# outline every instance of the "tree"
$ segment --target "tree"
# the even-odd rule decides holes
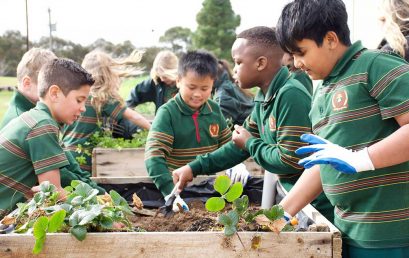
[[[159,41],[163,43],[169,43],[171,48],[174,53],[179,53],[188,49],[190,49],[191,45],[191,42],[192,32],[189,28],[185,28],[178,26],[177,27],[173,27],[167,30],[164,35],[160,37]]]
[[[197,15],[196,18],[198,25],[197,29],[192,38],[194,47],[200,49],[198,48],[206,49],[213,52],[217,57],[229,60],[231,60],[231,47],[235,39],[235,30],[240,24],[241,20],[240,15],[237,15],[233,12],[230,0],[204,0],[203,7]]]
[[[26,38],[18,31],[6,31],[3,36],[0,36],[0,46],[1,68],[1,76],[16,76],[16,69],[19,62],[26,51]]]
[[[146,47],[144,54],[140,63],[140,67],[146,72],[149,73],[152,67],[153,63],[154,60],[157,54],[164,49],[157,47],[148,47],[147,49]]]

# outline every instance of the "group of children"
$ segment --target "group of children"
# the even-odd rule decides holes
[[[72,152],[77,143],[97,130],[102,121],[112,121],[113,127],[130,122],[149,131],[146,147],[145,162],[149,175],[166,199],[176,186],[180,192],[195,175],[215,173],[232,167],[251,157],[269,173],[276,174],[280,182],[289,193],[281,202],[287,216],[293,216],[310,202],[341,230],[344,240],[343,257],[409,257],[409,141],[409,87],[409,64],[400,57],[389,52],[367,50],[360,42],[351,44],[345,5],[341,0],[295,0],[285,6],[275,29],[259,26],[240,32],[232,46],[233,77],[242,90],[259,87],[250,116],[241,125],[235,124],[233,133],[227,125],[222,106],[210,99],[216,81],[221,78],[220,63],[212,54],[204,50],[190,51],[178,58],[169,51],[161,52],[155,60],[150,78],[133,89],[126,106],[118,94],[119,74],[111,68],[121,65],[102,52],[92,52],[85,57],[82,67],[73,61],[55,58],[54,54],[46,51],[35,61],[44,63],[38,75],[24,70],[23,65],[17,69],[19,85],[0,131],[0,212],[5,212],[32,195],[32,187],[46,180],[56,185],[63,199],[65,194],[62,188],[72,177],[89,182],[89,175],[79,168],[74,159],[75,153],[64,151],[59,142],[60,125],[65,123],[62,140]],[[152,124],[130,108],[145,101],[154,101],[157,107],[156,117]],[[311,100],[311,81],[296,78],[296,72],[322,82],[317,86]],[[249,174],[236,169],[230,176],[236,180],[246,181]],[[41,64],[25,61],[35,71]],[[177,201],[185,207],[183,199]]]

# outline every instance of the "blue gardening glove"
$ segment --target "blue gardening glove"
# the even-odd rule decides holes
[[[312,153],[310,156],[300,160],[298,163],[308,169],[317,164],[328,164],[332,166],[337,170],[343,173],[352,174],[363,171],[374,170],[373,164],[368,154],[367,148],[357,151],[348,150],[338,145],[332,143],[318,136],[311,134],[304,134],[300,137],[302,141],[312,144],[312,145],[301,147],[295,151],[296,154],[301,155]]]
[[[237,182],[241,182],[244,188],[250,176],[250,174],[243,163],[241,163],[227,170],[226,171],[226,175],[231,179],[232,183],[233,184]]]

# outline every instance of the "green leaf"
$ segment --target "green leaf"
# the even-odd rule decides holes
[[[43,192],[48,192],[50,188],[50,184],[51,185],[49,181],[45,181],[41,183],[40,186],[40,191]]]
[[[33,249],[33,253],[36,254],[40,253],[43,247],[45,241],[47,228],[48,226],[48,218],[44,216],[42,216],[38,218],[34,224],[33,229],[33,234],[35,238],[35,245]]]
[[[231,181],[229,177],[225,175],[220,175],[222,176],[218,176],[215,180],[214,187],[214,189],[222,195],[226,193],[230,186],[231,182]]]
[[[71,183],[71,187],[76,188],[76,186],[77,186],[82,182],[78,180],[72,180]]]
[[[264,212],[264,210],[258,210],[257,212],[248,214],[245,218],[245,221],[248,223],[252,222],[256,216],[257,217],[259,215],[263,214]]]
[[[71,205],[76,206],[80,205],[84,203],[83,198],[83,196],[76,196],[70,201]]]
[[[206,202],[205,206],[208,211],[215,212],[222,210],[225,206],[225,201],[223,198],[219,197],[210,197]]]
[[[218,223],[223,224],[221,225],[227,226],[232,225],[232,221],[230,217],[228,215],[224,214],[220,214],[218,218]]]
[[[126,200],[114,190],[111,190],[109,193],[112,199],[114,206],[121,206],[130,208]]]
[[[85,239],[87,232],[87,231],[85,226],[84,226],[77,225],[72,228],[71,228],[70,232],[77,240],[82,241]]]
[[[233,201],[233,209],[234,209],[239,213],[237,214],[241,215],[246,211],[247,211],[249,204],[249,199],[247,195],[243,195],[242,197],[237,199]]]
[[[232,224],[233,225],[237,225],[239,220],[239,216],[237,212],[233,210],[234,211],[230,211],[227,215],[231,218]]]
[[[224,229],[224,234],[227,236],[231,236],[237,232],[237,230],[235,226],[226,226]]]
[[[75,189],[71,186],[67,186],[63,188],[65,189],[64,190],[69,193],[70,193]]]
[[[283,208],[279,205],[273,205],[271,209],[267,210],[264,210],[263,214],[270,220],[273,221],[282,218],[284,216],[284,212]]]
[[[112,228],[113,224],[113,220],[109,217],[102,217],[99,222],[100,222],[101,226],[105,228]]]
[[[49,220],[48,231],[48,232],[53,233],[58,231],[62,225],[66,216],[66,211],[64,210],[59,210],[53,214]]]
[[[243,186],[241,182],[235,182],[237,183],[233,184],[225,195],[224,197],[228,202],[232,202],[238,198],[240,197],[243,192]]]

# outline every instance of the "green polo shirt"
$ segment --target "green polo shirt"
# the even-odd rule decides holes
[[[6,112],[3,117],[3,119],[0,125],[0,129],[2,129],[6,125],[13,119],[17,117],[23,113],[35,107],[37,105],[36,104],[24,96],[21,92],[16,89],[9,103],[8,108]]]
[[[296,70],[296,71],[291,72],[291,77],[299,81],[307,90],[312,96],[313,93],[313,84],[311,79],[310,78],[304,71],[300,70]]]
[[[310,115],[314,133],[339,145],[349,149],[358,150],[382,140],[401,128],[394,118],[409,111],[409,65],[401,58],[383,52],[366,50],[359,41],[350,47],[336,65],[329,76],[318,86],[314,95],[312,109]],[[409,162],[405,162],[398,165],[376,170],[357,173],[352,175],[340,173],[328,165],[321,165],[321,178],[324,191],[328,198],[335,207],[335,224],[341,231],[346,243],[359,247],[370,248],[381,248],[409,246]]]
[[[42,173],[61,168],[69,164],[63,150],[60,145],[58,137],[59,131],[59,126],[53,118],[47,106],[43,102],[38,102],[36,107],[26,112],[9,122],[0,132],[0,210],[12,210],[18,202],[24,202],[29,194],[32,187],[38,184],[38,180],[37,176]]]
[[[97,189],[102,193],[106,192],[104,189],[98,186],[95,182],[91,180],[88,172],[81,170],[78,163],[69,151],[65,151],[66,156],[69,163],[69,165],[60,169],[61,180],[61,184],[63,187],[71,185],[71,180],[79,180],[88,184]],[[5,114],[2,122],[0,128],[1,129],[6,125],[13,119],[19,116],[23,113],[30,110],[36,106],[32,101],[27,98],[20,92],[16,90],[9,104],[9,106]]]
[[[231,139],[231,132],[227,125],[218,105],[212,100],[208,100],[199,111],[195,122],[194,116],[195,112],[186,104],[178,93],[175,97],[165,104],[158,110],[148,135],[145,152],[145,162],[148,173],[164,196],[168,195],[172,190],[174,186],[170,171],[183,166],[195,159],[196,156],[211,152],[219,148]]]
[[[300,158],[293,152],[298,148],[306,144],[299,140],[302,134],[311,132],[311,123],[308,115],[311,105],[311,96],[300,82],[291,78],[287,67],[282,67],[271,82],[266,95],[259,91],[255,98],[255,106],[249,118],[243,125],[254,136],[246,142],[246,151],[238,149],[231,141],[216,151],[203,156],[199,156],[195,161],[189,163],[194,175],[205,174],[212,174],[229,168],[245,160],[251,156],[261,166],[268,171],[277,175],[281,183],[288,192],[291,189],[303,171],[303,168],[297,164]],[[322,214],[330,220],[333,220],[333,208],[323,194],[316,199],[313,204]]]
[[[91,98],[90,96],[86,102],[86,110],[76,122],[71,125],[66,125],[63,130],[63,141],[65,148],[71,152],[72,156],[76,158],[82,154],[76,153],[77,145],[79,144],[84,145],[94,133],[102,130],[101,127],[108,127],[111,131],[114,123],[115,125],[123,116],[124,111],[126,110],[126,106],[121,104],[118,100],[111,100],[103,106],[100,114],[97,113],[91,102]],[[91,173],[92,169],[92,161],[91,156],[86,156],[86,164],[80,165],[81,169]]]

